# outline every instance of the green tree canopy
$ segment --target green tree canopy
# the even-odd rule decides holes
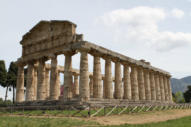
[[[180,90],[178,93],[177,91],[174,95],[174,101],[177,103],[184,103],[185,101],[183,94]]]
[[[11,63],[8,70],[7,79],[7,84],[10,86],[16,86],[17,76],[17,69],[18,71],[17,65],[13,62],[11,62]]]
[[[186,92],[184,93],[184,97],[186,102],[191,102],[191,86],[186,87],[188,88]]]
[[[7,76],[7,72],[5,64],[6,63],[2,60],[0,60],[0,85],[4,87],[6,87]]]

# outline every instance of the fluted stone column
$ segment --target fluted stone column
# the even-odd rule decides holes
[[[138,86],[137,71],[137,67],[134,65],[132,65],[131,68],[131,72],[130,77],[131,75],[131,80],[132,94],[132,100],[137,101],[139,100],[139,93]]]
[[[46,89],[45,87],[46,91],[46,99],[49,99],[49,95],[50,85],[50,76],[49,71],[50,70],[46,69],[45,76],[45,83]]]
[[[105,98],[105,89],[106,91],[105,86],[104,80],[105,82],[105,77],[102,77],[102,98]]]
[[[33,101],[35,99],[34,96],[35,92],[34,94],[34,63],[32,62],[28,64],[27,74],[27,78],[26,93],[26,101]]]
[[[46,91],[45,76],[45,71],[46,73],[45,64],[45,60],[44,59],[40,59],[39,61],[38,70],[38,78],[37,93],[37,100],[45,100],[46,98]]]
[[[88,101],[90,97],[89,86],[89,79],[88,64],[88,57],[87,52],[82,50],[81,52],[80,61],[80,97],[82,101]]]
[[[167,83],[169,96],[169,102],[173,102],[172,95],[172,90],[170,77],[169,75],[167,78]]]
[[[93,97],[93,76],[89,76],[89,83],[90,93],[90,97]]]
[[[74,74],[74,87],[73,94],[74,96],[78,96],[79,94],[79,85],[78,74]]]
[[[163,77],[160,73],[160,78],[159,82],[160,82],[161,96],[161,100],[164,101],[165,101],[165,97],[164,86]]]
[[[69,54],[65,54],[65,59],[64,74],[64,91],[63,96],[64,94],[64,99],[71,99],[72,97],[72,83],[73,85],[72,78],[72,55],[68,53]]]
[[[150,79],[151,93],[151,100],[154,100],[155,102],[156,98],[156,90],[155,85],[154,72],[152,70],[150,73]]]
[[[38,78],[38,71],[37,73],[38,64],[34,64],[34,100],[37,100],[37,92]]]
[[[50,82],[50,100],[57,100],[59,98],[60,94],[59,95],[60,90],[60,86],[58,85],[60,85],[59,74],[57,64],[57,56],[52,56],[51,59],[51,67]]]
[[[18,67],[17,78],[16,93],[16,102],[23,102],[24,100],[24,66],[23,65],[19,65]]]
[[[113,91],[112,81],[113,83],[112,78],[111,64],[111,60],[110,59],[106,59],[105,62],[105,76],[104,81],[105,79],[104,84],[104,88],[105,98],[110,99],[114,98],[113,97],[113,93],[112,89]]]
[[[169,100],[169,96],[168,92],[169,92],[168,88],[167,79],[165,75],[163,75],[164,89],[165,97],[165,101],[168,101]]]
[[[123,93],[122,88],[122,84],[121,69],[121,65],[119,61],[118,60],[115,64],[115,88],[114,97],[117,99],[122,99],[123,98],[122,91]]]
[[[149,70],[148,69],[144,69],[144,78],[145,90],[145,94],[146,100],[150,101],[151,99],[151,92],[150,81]]]
[[[131,81],[130,77],[129,66],[125,64],[124,67],[124,76],[123,74],[124,78],[123,76],[124,84],[124,94],[123,98],[126,99],[131,100],[131,96],[132,98],[131,93],[131,83],[130,79]]]
[[[160,88],[159,75],[158,73],[155,73],[155,80],[156,94],[156,98],[159,102],[161,99],[161,92]]]
[[[143,68],[139,67],[138,68],[138,85],[139,89],[138,87],[139,91],[139,100],[145,100],[145,91],[144,78]]]
[[[93,73],[93,98],[102,98],[102,92],[101,94],[102,90],[101,92],[102,79],[101,70],[100,57],[98,56],[94,56],[94,60]]]

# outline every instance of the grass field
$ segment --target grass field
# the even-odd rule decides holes
[[[74,111],[54,110],[50,110],[43,111],[39,110],[31,111],[20,111],[8,112],[6,111],[0,112],[0,127],[80,127],[133,127],[191,127],[191,110],[189,109],[182,109],[178,110],[156,111],[147,112],[143,112],[128,114],[119,115],[115,115],[115,112],[113,115],[106,117],[100,117],[103,112],[100,112],[99,117],[86,118],[82,117],[67,117],[74,113]],[[85,111],[81,113],[84,115],[88,113]],[[104,124],[109,124],[108,126],[102,125]],[[131,124],[124,124],[126,123],[133,123]],[[160,121],[165,121],[163,122],[158,122]],[[169,120],[169,119],[173,119],[174,120]],[[151,123],[151,122],[155,122],[156,123]],[[144,123],[149,123],[147,124],[143,124]],[[141,123],[141,124],[137,124],[137,123]]]
[[[103,127],[107,127],[97,123],[89,121],[85,121],[71,118],[36,118],[22,117],[4,116],[0,116],[0,127],[96,127],[98,126]],[[187,117],[186,117],[175,120],[170,120],[163,122],[146,124],[136,125],[132,125],[126,124],[122,125],[106,126],[109,127],[191,127],[191,116]]]

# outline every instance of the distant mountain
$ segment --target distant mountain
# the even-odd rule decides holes
[[[187,76],[189,77],[180,78],[182,79],[171,78],[172,90],[173,93],[175,93],[179,91],[184,92],[187,90],[187,86],[190,85],[191,85],[191,76]]]

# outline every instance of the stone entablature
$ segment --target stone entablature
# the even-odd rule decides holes
[[[41,21],[26,34],[23,37],[21,43],[23,47],[23,53],[21,58],[19,58],[17,62],[19,67],[17,82],[17,102],[24,102],[24,66],[28,66],[26,93],[26,101],[43,100],[58,100],[67,101],[73,98],[77,98],[81,101],[88,101],[92,99],[117,99],[139,102],[147,102],[149,101],[154,102],[171,103],[172,99],[170,79],[171,74],[161,69],[153,67],[150,63],[143,60],[136,60],[105,48],[83,40],[83,35],[76,34],[76,25],[68,21]],[[80,66],[79,70],[72,68],[72,56],[80,52]],[[59,73],[64,73],[64,92],[62,97],[60,97],[60,77]],[[93,68],[93,72],[89,72],[88,58],[88,54],[94,57]],[[65,57],[65,62],[64,66],[57,65],[57,56],[63,54]],[[101,58],[105,60],[105,74],[102,74],[102,69],[100,61]],[[115,65],[115,70],[114,77],[112,76],[111,65],[112,61]],[[51,60],[51,64],[45,64],[46,60]],[[120,69],[122,65],[124,69]]]

